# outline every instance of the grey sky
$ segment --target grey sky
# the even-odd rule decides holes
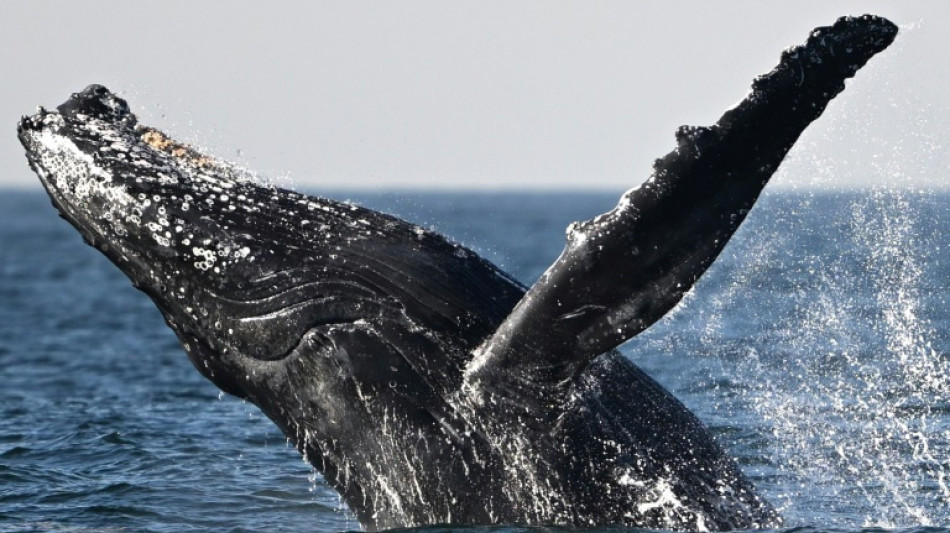
[[[0,8],[0,60],[3,83],[0,118],[8,133],[0,137],[0,185],[38,188],[14,135],[15,121],[41,104],[52,107],[89,83],[101,83],[127,98],[142,121],[292,186],[327,188],[590,188],[624,190],[648,178],[652,160],[671,150],[676,126],[710,124],[747,93],[752,78],[774,66],[782,49],[803,41],[812,27],[831,24],[839,15],[870,12],[889,17],[903,28],[896,45],[868,65],[804,136],[777,178],[778,186],[849,186],[885,183],[933,188],[950,181],[947,135],[950,125],[950,1],[666,1],[662,2],[440,1],[388,2],[4,2]]]

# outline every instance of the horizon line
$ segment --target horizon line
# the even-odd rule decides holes
[[[308,194],[354,194],[427,194],[564,194],[577,193],[600,194],[623,194],[637,185],[624,188],[607,186],[577,186],[573,185],[557,186],[499,186],[495,187],[455,186],[386,185],[381,187],[359,186],[328,186],[324,187],[309,185],[298,186],[294,184],[258,182],[264,185],[274,185],[280,188]],[[775,183],[767,186],[762,192],[794,192],[813,193],[817,192],[838,193],[856,193],[889,190],[918,193],[937,192],[950,192],[950,183],[944,185],[938,184],[916,185],[907,183],[885,184],[876,183],[862,184],[835,184],[831,185]],[[0,183],[0,192],[30,193],[46,193],[41,184],[37,182],[31,185],[24,183]]]

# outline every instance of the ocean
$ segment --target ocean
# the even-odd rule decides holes
[[[950,193],[871,189],[854,192],[767,191],[719,259],[678,307],[660,322],[622,347],[622,352],[667,387],[701,418],[786,520],[784,531],[833,532],[912,530],[950,532]],[[195,371],[155,307],[105,257],[88,246],[56,213],[43,193],[0,191],[0,531],[262,532],[349,531],[360,527],[338,498],[254,406],[222,394]],[[529,285],[561,252],[567,223],[603,213],[615,204],[620,193],[367,193],[327,194],[399,215],[466,244]],[[445,526],[421,531],[527,531],[525,527],[455,528]]]

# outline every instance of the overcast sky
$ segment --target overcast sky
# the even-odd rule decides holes
[[[812,28],[833,23],[839,15],[870,12],[889,17],[903,28],[896,44],[869,64],[805,134],[776,179],[778,187],[845,187],[884,183],[930,189],[950,181],[950,1],[765,1],[561,2],[546,1],[254,2],[99,2],[5,2],[0,6],[1,122],[8,126],[0,139],[0,185],[39,188],[22,155],[13,130],[20,115],[33,113],[39,103],[51,108],[89,83],[101,83],[126,98],[142,121],[293,187],[327,189],[382,188],[592,188],[622,191],[647,179],[652,161],[673,148],[673,132],[679,124],[709,125],[746,94],[753,77],[774,67],[783,48],[803,42]]]

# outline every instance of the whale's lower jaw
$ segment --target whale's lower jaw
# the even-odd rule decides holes
[[[225,391],[257,404],[342,496],[366,529],[442,524],[624,525],[677,530],[723,530],[778,526],[782,521],[694,416],[668,392],[612,349],[652,324],[673,307],[721,251],[794,141],[864,63],[893,40],[897,29],[884,19],[865,16],[815,30],[803,46],[786,51],[776,69],[754,81],[752,93],[711,128],[681,128],[676,150],[656,163],[653,178],[626,194],[614,211],[571,227],[565,252],[529,291],[475,253],[432,232],[379,212],[259,184],[248,173],[138,123],[125,101],[100,86],[90,86],[57,108],[21,120],[18,132],[28,158],[61,214],[156,303],[198,370]]]

